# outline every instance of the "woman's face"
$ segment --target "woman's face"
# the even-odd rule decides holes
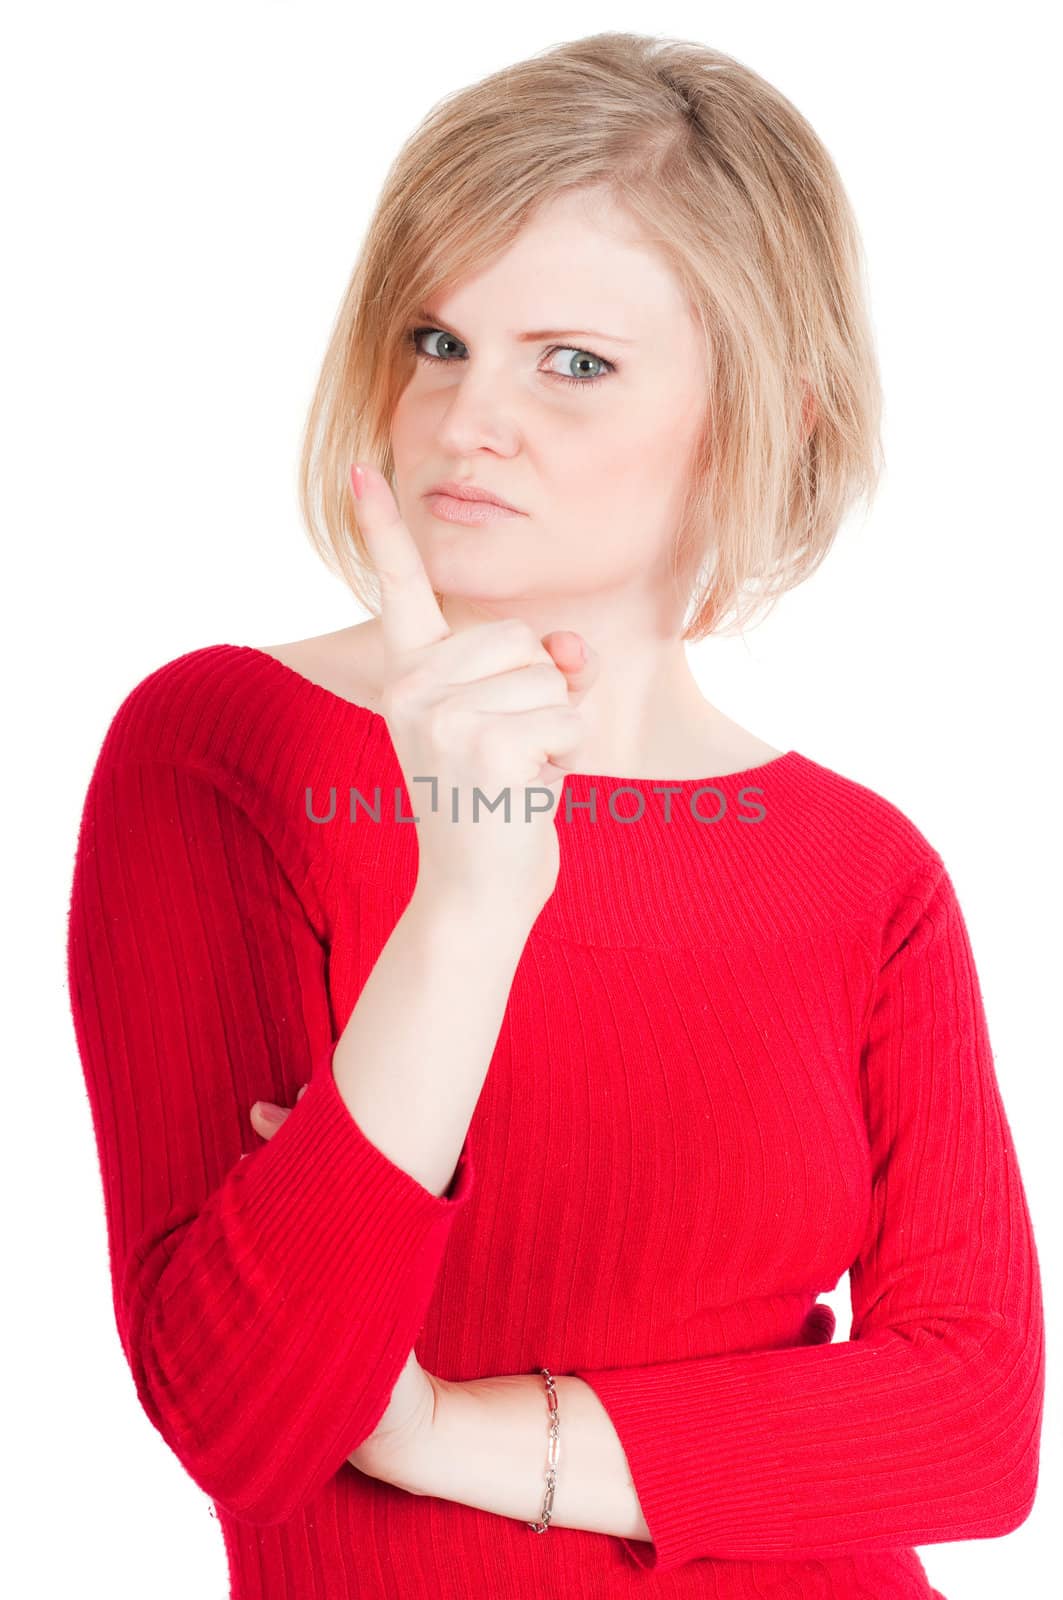
[[[517,614],[520,608],[502,602],[551,600],[557,627],[565,625],[557,602],[570,597],[583,617],[612,597],[628,606],[671,595],[672,548],[706,400],[703,344],[675,276],[651,247],[639,242],[633,218],[598,190],[563,196],[545,207],[492,266],[431,305],[416,343],[423,357],[396,405],[391,432],[398,504],[437,592],[482,605],[489,614]],[[444,521],[431,510],[424,493],[438,480],[467,477],[525,513],[474,527]],[[527,330],[564,329],[557,337],[522,338]]]

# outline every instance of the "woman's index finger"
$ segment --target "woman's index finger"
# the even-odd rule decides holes
[[[450,630],[440,609],[416,542],[403,520],[389,484],[373,467],[362,467],[365,491],[358,503],[358,518],[381,588],[381,624],[387,646],[397,653],[416,649],[449,636]]]

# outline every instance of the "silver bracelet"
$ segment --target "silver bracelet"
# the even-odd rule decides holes
[[[556,1470],[559,1457],[559,1417],[556,1385],[549,1371],[543,1367],[540,1371],[545,1381],[550,1419],[546,1479],[547,1484],[540,1522],[526,1524],[530,1529],[538,1533],[546,1533],[550,1523],[556,1482]]]

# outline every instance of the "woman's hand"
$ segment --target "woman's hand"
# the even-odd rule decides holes
[[[444,1385],[422,1369],[413,1351],[397,1380],[388,1405],[374,1431],[347,1458],[363,1473],[417,1493],[415,1465],[419,1449],[424,1448],[434,1420],[437,1392]],[[250,1117],[253,1128],[265,1139],[272,1138],[292,1110],[263,1100],[252,1105]],[[304,1085],[298,1092],[296,1101],[304,1094],[308,1085]]]
[[[418,887],[482,898],[487,916],[499,898],[539,911],[555,890],[560,857],[554,810],[566,772],[575,767],[586,735],[584,697],[600,673],[598,657],[590,646],[583,660],[581,635],[559,629],[540,637],[528,623],[514,617],[479,622],[454,634],[442,613],[416,541],[402,517],[389,483],[375,467],[363,464],[364,491],[356,503],[356,518],[381,586],[380,620],[385,649],[381,705],[411,800],[420,794],[415,783],[431,778],[430,797],[417,804]],[[529,788],[552,790],[550,808],[532,804]],[[472,805],[476,789],[501,807]],[[452,809],[451,790],[460,797]]]

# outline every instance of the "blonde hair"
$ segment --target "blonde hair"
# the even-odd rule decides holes
[[[335,322],[307,417],[299,475],[300,507],[316,551],[370,612],[379,613],[379,588],[354,512],[348,477],[353,460],[370,460],[394,486],[389,422],[416,363],[408,332],[419,308],[509,247],[537,207],[566,191],[600,187],[637,219],[677,275],[705,340],[708,397],[673,557],[673,572],[688,600],[685,641],[740,627],[817,569],[854,501],[871,502],[882,468],[879,375],[864,295],[862,247],[838,170],[810,125],[781,93],[738,60],[697,42],[609,31],[555,46],[444,97],[401,148],[388,173]]]

